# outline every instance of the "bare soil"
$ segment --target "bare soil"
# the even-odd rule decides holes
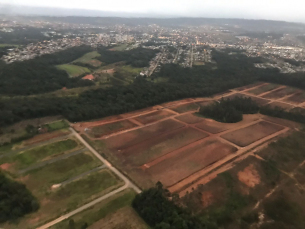
[[[184,114],[186,115],[182,115],[174,118],[185,123],[189,124],[193,124],[201,122],[205,119],[204,118],[197,116],[194,114]]]
[[[64,131],[60,130],[62,131],[56,131],[48,133],[42,134],[37,135],[32,138],[28,140],[24,141],[23,146],[26,146],[34,144],[45,141],[50,140],[57,137],[68,135],[70,132],[68,130]]]
[[[293,106],[289,104],[280,102],[273,102],[269,104],[267,105],[269,105],[273,108],[278,107],[283,109],[288,110],[292,108],[293,108]]]
[[[272,99],[279,99],[297,92],[297,89],[289,87],[284,87],[286,88],[280,88],[276,90],[271,92],[264,95],[263,98]]]
[[[260,177],[258,171],[255,169],[253,164],[251,164],[243,170],[239,172],[238,173],[237,175],[239,180],[246,185],[251,188],[255,187],[256,185],[260,183]]]
[[[160,181],[167,187],[172,185],[187,177],[195,172],[202,169],[211,164],[232,153],[237,151],[237,149],[229,145],[214,139],[215,140],[210,140],[204,141],[190,148],[188,148],[169,158],[147,169],[147,172],[151,174],[155,182]]]
[[[198,104],[194,103],[190,103],[186,104],[174,107],[171,107],[171,111],[172,110],[179,113],[184,113],[190,111],[194,111],[198,110],[199,106]]]
[[[295,104],[300,104],[305,102],[305,93],[304,91],[300,91],[285,99],[284,101]]]
[[[241,91],[242,91],[253,88],[254,87],[255,87],[259,86],[266,83],[263,82],[259,82],[252,84],[237,88],[234,90]]]
[[[225,134],[221,136],[223,138],[234,143],[235,144],[244,147],[261,139],[265,137],[281,130],[285,128],[284,127],[267,122],[263,121],[256,124]]]
[[[135,118],[134,119],[139,122],[143,124],[147,124],[155,122],[168,117],[173,116],[173,114],[168,112],[164,110],[159,110],[145,115],[139,116]]]

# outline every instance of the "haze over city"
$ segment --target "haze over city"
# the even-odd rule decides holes
[[[23,8],[25,14],[43,14],[58,15],[59,13],[63,15],[88,16],[116,16],[139,17],[201,17],[224,18],[266,19],[271,20],[275,20],[299,22],[305,22],[305,18],[303,11],[305,4],[303,0],[284,1],[270,0],[266,1],[262,0],[233,0],[229,1],[223,0],[208,0],[204,1],[198,0],[194,0],[190,1],[186,0],[154,0],[156,1],[143,0],[123,1],[125,0],[109,1],[101,1],[89,0],[85,1],[79,0],[70,0],[62,1],[58,0],[50,1],[28,0],[2,0],[1,4],[10,4],[5,6],[7,12],[15,12],[16,6],[47,7],[47,9],[27,12],[27,8]],[[66,9],[66,11],[59,10],[58,8]],[[88,10],[92,10],[95,12],[88,12]],[[17,11],[17,13],[22,13],[22,11]],[[99,13],[95,11],[103,11]],[[54,8],[53,10],[49,8]]]

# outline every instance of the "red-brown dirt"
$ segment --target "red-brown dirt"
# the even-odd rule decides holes
[[[67,131],[56,131],[48,133],[41,134],[37,135],[32,138],[28,140],[24,141],[23,145],[25,146],[34,144],[45,141],[58,137],[68,135],[70,133],[67,129]]]
[[[263,121],[256,124],[225,134],[221,136],[223,138],[234,143],[234,144],[238,145],[242,147],[249,145],[254,142],[259,140],[269,135],[284,129],[284,127],[267,122]]]
[[[120,134],[116,136],[111,137],[105,140],[106,143],[109,148],[118,150],[122,150],[128,147],[130,147],[141,142],[155,137],[158,136],[163,133],[175,130],[182,127],[186,125],[184,125],[180,123],[170,119],[170,120],[163,121],[146,127],[125,133]]]
[[[293,88],[287,87],[283,88],[276,89],[275,91],[273,91],[268,93],[263,96],[263,98],[272,99],[277,99],[285,97],[285,96],[290,95],[297,92],[297,90]]]
[[[145,115],[139,116],[135,118],[134,119],[139,122],[143,124],[145,124],[152,123],[157,121],[174,115],[172,114],[174,113],[170,113],[164,110],[159,110]]]
[[[300,104],[305,102],[305,93],[304,91],[300,91],[285,99],[283,101],[295,104]]]
[[[195,115],[195,114],[191,114],[187,113],[189,114],[182,115],[174,118],[185,123],[189,124],[193,124],[201,122],[205,119],[203,118]]]
[[[117,132],[132,128],[138,126],[128,120],[121,120],[123,121],[114,122],[102,125],[91,127],[88,132],[89,136],[93,137],[94,138],[99,138],[106,135]]]
[[[243,91],[249,89],[251,89],[255,87],[262,86],[262,85],[267,83],[262,82],[258,82],[253,84],[252,84],[237,88],[235,90],[239,91]]]
[[[184,113],[190,111],[194,111],[198,110],[199,106],[198,104],[194,103],[187,103],[189,104],[184,104],[179,106],[171,107],[171,111],[172,110],[179,113]]]
[[[207,137],[208,135],[195,129],[189,127],[185,127],[167,133],[161,134],[153,138],[146,139],[147,140],[124,149],[119,152],[121,158],[125,158],[133,165],[141,166],[143,164],[160,157],[164,155],[177,149],[187,145],[200,139]]]
[[[244,169],[245,170],[239,171],[237,175],[239,180],[246,185],[251,188],[255,187],[256,185],[260,183],[260,177],[257,170],[255,169],[253,164],[251,164]]]
[[[191,148],[186,149],[171,157],[151,167],[146,170],[153,178],[155,182],[160,181],[167,187],[172,185],[198,171],[228,155],[236,151],[237,149],[229,145],[215,139],[211,140],[204,141]]]

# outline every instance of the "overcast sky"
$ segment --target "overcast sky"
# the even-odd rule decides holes
[[[161,16],[178,16],[201,17],[243,18],[256,19],[267,19],[305,22],[305,15],[304,11],[305,7],[305,0],[0,0],[0,3],[4,3],[20,5],[39,6],[50,7],[71,8],[119,12],[138,13],[142,14],[146,12],[148,16],[160,15]]]

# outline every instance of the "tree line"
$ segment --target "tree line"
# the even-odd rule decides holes
[[[32,195],[25,185],[18,182],[14,181],[7,177],[0,171],[0,223],[3,223],[7,221],[13,221],[25,215],[38,210],[39,206],[38,200]]]

